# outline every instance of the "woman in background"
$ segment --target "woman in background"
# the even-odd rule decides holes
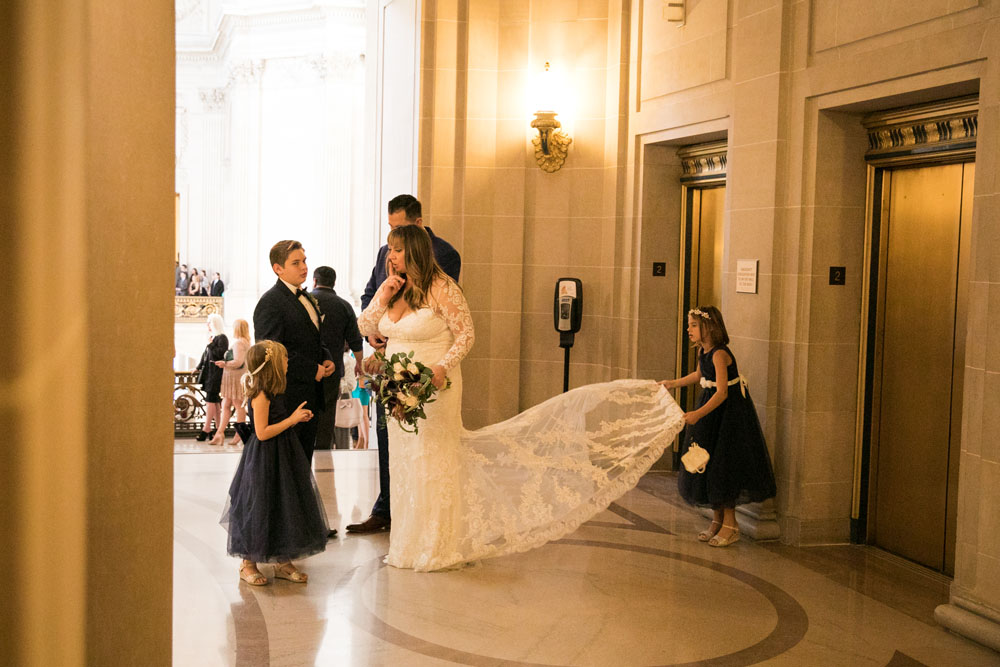
[[[216,366],[223,369],[220,394],[222,399],[219,427],[210,444],[217,445],[223,445],[225,436],[225,429],[230,419],[231,411],[235,407],[236,423],[244,423],[246,419],[245,401],[241,385],[241,378],[245,371],[245,360],[247,351],[251,345],[248,322],[243,319],[237,319],[234,323],[233,330],[234,338],[231,349],[232,353],[231,359],[215,362]],[[234,446],[240,443],[239,433],[235,433],[230,445]]]
[[[213,314],[208,316],[208,327],[211,337],[197,368],[199,375],[198,379],[202,386],[206,403],[206,413],[204,427],[197,437],[197,441],[205,441],[211,434],[211,426],[213,417],[217,425],[221,423],[220,414],[222,369],[217,366],[216,362],[224,360],[225,354],[229,346],[228,339],[224,332],[224,320],[219,314]]]

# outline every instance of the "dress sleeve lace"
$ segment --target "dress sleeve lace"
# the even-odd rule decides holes
[[[358,327],[362,335],[366,336],[377,335],[381,335],[378,328],[378,324],[387,309],[387,299],[385,295],[385,291],[381,286],[371,300],[358,319]]]
[[[446,372],[458,365],[471,349],[475,339],[474,325],[467,302],[461,290],[453,280],[448,279],[435,281],[430,290],[430,304],[435,313],[443,319],[454,336],[454,341],[451,347],[438,364],[444,367]]]

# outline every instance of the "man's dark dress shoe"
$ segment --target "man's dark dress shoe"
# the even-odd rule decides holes
[[[332,539],[336,538],[337,534],[337,530],[335,529],[330,529],[328,533],[328,539]]]
[[[391,520],[376,515],[372,515],[362,523],[355,524],[351,524],[346,527],[347,532],[352,533],[370,533],[385,530],[389,530],[391,526]]]

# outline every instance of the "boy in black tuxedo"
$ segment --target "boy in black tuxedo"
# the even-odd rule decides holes
[[[253,319],[256,341],[273,340],[281,343],[288,351],[287,387],[285,393],[288,405],[293,409],[305,401],[306,408],[316,413],[322,412],[325,406],[322,379],[334,373],[335,366],[330,353],[322,344],[321,329],[323,322],[323,314],[319,305],[309,293],[301,288],[308,276],[306,257],[300,242],[291,240],[277,242],[271,249],[269,257],[273,270],[278,277],[276,284],[262,295],[254,311]],[[311,464],[316,437],[317,420],[313,419],[299,423],[294,428],[307,458]]]

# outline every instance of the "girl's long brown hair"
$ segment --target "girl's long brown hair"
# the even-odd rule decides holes
[[[415,311],[427,305],[430,288],[436,278],[448,279],[446,275],[437,263],[433,253],[433,248],[429,234],[420,225],[405,225],[394,228],[389,234],[386,242],[390,245],[400,244],[403,248],[406,279],[406,283],[403,289],[396,292],[388,302],[389,308],[401,297]],[[389,273],[389,264],[387,258],[387,273]]]
[[[697,318],[701,331],[705,333],[711,343],[712,347],[729,344],[730,340],[721,312],[715,306],[709,305],[701,305],[689,312],[689,316]],[[695,310],[700,311],[708,317],[706,317],[694,312]]]
[[[270,399],[285,392],[287,381],[285,370],[285,362],[287,358],[287,350],[280,342],[265,340],[255,344],[249,348],[246,358],[246,365],[247,371],[243,376],[241,382],[245,397],[248,402],[262,392]],[[260,368],[254,375],[250,372]]]

